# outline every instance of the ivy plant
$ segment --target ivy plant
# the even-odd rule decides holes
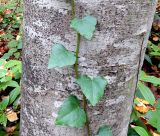
[[[55,43],[53,44],[51,53],[49,59],[48,65],[48,69],[55,68],[60,68],[68,66],[73,66],[75,71],[75,74],[76,82],[80,87],[82,91],[83,99],[83,107],[80,105],[81,101],[74,95],[72,95],[68,96],[60,108],[55,123],[57,125],[62,125],[66,126],[79,128],[80,127],[86,127],[87,133],[88,136],[91,136],[92,134],[90,127],[90,124],[87,111],[88,104],[88,100],[90,102],[92,106],[95,106],[102,98],[104,94],[106,86],[107,86],[107,80],[102,76],[97,75],[99,76],[92,77],[88,75],[81,75],[79,72],[78,61],[80,45],[81,37],[82,35],[86,40],[90,40],[93,38],[94,32],[96,28],[97,20],[94,16],[88,15],[81,18],[79,18],[75,17],[75,4],[74,0],[71,1],[72,11],[72,19],[70,25],[70,26],[77,34],[77,45],[75,53],[71,51],[67,50],[67,48],[63,45],[59,43]],[[112,136],[112,134],[111,130],[109,126],[103,125],[105,126],[100,127],[96,135],[94,136]]]
[[[72,95],[68,97],[64,102],[60,110],[59,111],[58,115],[59,115],[57,119],[56,120],[56,124],[59,125],[67,125],[73,127],[82,127],[86,121],[86,115],[84,111],[80,106],[80,103],[76,96],[75,96]]]
[[[100,127],[96,136],[112,136],[111,128],[109,126],[103,125],[105,126]]]
[[[48,66],[49,70],[51,68],[62,67],[71,65],[75,64],[76,58],[75,54],[70,51],[67,50],[63,45],[59,44],[55,44],[52,48],[52,53],[50,57]]]
[[[82,91],[87,98],[94,107],[99,101],[103,95],[104,94],[104,90],[107,84],[107,82],[105,78],[98,76],[94,78],[92,77],[88,77],[87,75],[84,75],[80,76],[77,80],[77,82],[80,86],[82,90]]]
[[[70,27],[72,28],[86,38],[86,39],[91,40],[93,36],[93,32],[95,31],[95,27],[97,23],[97,22],[96,18],[92,16],[85,16],[85,17],[81,19],[75,18],[71,21],[71,23]]]

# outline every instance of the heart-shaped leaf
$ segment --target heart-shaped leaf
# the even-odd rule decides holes
[[[54,44],[52,48],[52,50],[49,60],[48,67],[49,69],[59,67],[69,66],[75,64],[76,58],[74,53],[70,51],[67,50],[63,45],[59,44]]]
[[[103,95],[104,93],[105,88],[107,84],[107,80],[105,78],[98,76],[94,78],[91,78],[85,75],[80,76],[77,80],[77,82],[80,86],[82,90],[82,91],[87,98],[94,107],[99,101]]]
[[[112,136],[112,132],[110,127],[105,125],[105,126],[100,127],[96,136]]]
[[[75,18],[71,21],[70,27],[72,28],[86,38],[86,39],[91,40],[92,37],[95,30],[95,25],[96,27],[97,22],[96,18],[92,16],[85,16],[85,17],[81,19]]]
[[[58,116],[56,120],[56,125],[64,125],[72,127],[80,127],[84,126],[84,125],[86,121],[86,115],[83,109],[80,108],[80,104],[79,101],[76,96],[70,95],[72,96],[70,96],[65,100],[60,109],[58,113]]]

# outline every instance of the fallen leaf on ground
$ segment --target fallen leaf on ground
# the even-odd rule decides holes
[[[18,120],[17,113],[12,110],[8,112],[7,113],[7,119],[11,122],[17,121]]]
[[[150,107],[148,107],[141,102],[142,103],[137,104],[135,108],[136,110],[142,113],[144,113],[148,112],[149,108]]]
[[[157,37],[153,37],[153,41],[158,41],[159,39],[159,37],[155,36]]]

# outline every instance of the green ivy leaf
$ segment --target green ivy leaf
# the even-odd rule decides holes
[[[3,102],[0,102],[0,111],[2,111],[6,109],[9,103],[9,97],[8,96],[1,101]]]
[[[91,78],[85,75],[83,75],[79,77],[76,82],[79,84],[82,90],[82,91],[87,98],[94,107],[99,101],[103,95],[104,93],[105,88],[107,84],[107,80],[105,78],[98,76],[94,78]]]
[[[0,113],[0,124],[2,124],[5,128],[7,123],[7,118],[5,114],[6,113]]]
[[[100,127],[96,136],[112,136],[112,132],[110,127],[105,125],[105,126]]]
[[[153,94],[150,89],[141,82],[138,82],[138,88],[141,93],[147,102],[148,101],[152,106],[155,102],[155,98]]]
[[[141,136],[149,136],[145,129],[141,127],[137,126],[133,127],[133,129]]]
[[[91,40],[91,39],[93,36],[94,30],[95,32],[95,27],[97,23],[97,21],[95,17],[91,16],[85,16],[85,17],[81,19],[75,18],[71,21],[70,27],[72,28],[86,38],[86,39]]]
[[[55,123],[57,124],[55,125],[64,125],[72,127],[80,127],[84,126],[84,125],[86,121],[86,115],[83,109],[80,108],[80,103],[76,96],[70,95],[72,96],[70,96],[65,100],[58,113],[58,116]]]
[[[63,45],[59,44],[54,44],[52,48],[52,52],[49,59],[48,67],[49,69],[58,67],[62,67],[71,65],[75,64],[76,58],[74,53],[70,51],[67,50]]]

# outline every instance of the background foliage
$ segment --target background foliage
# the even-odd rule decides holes
[[[18,135],[19,127],[20,102],[20,79],[22,71],[21,70],[21,54],[22,42],[21,38],[22,36],[21,29],[23,16],[22,11],[23,11],[22,6],[22,2],[19,0],[0,0],[0,125],[0,136],[14,136]],[[133,111],[131,117],[131,122],[129,131],[128,136],[160,136],[160,100],[158,100],[160,97],[160,0],[157,6],[157,10],[153,24],[146,52],[143,66],[142,71],[140,74],[140,79],[135,97]],[[75,28],[74,27],[76,20],[73,21],[71,27]],[[90,33],[86,34],[88,35],[83,35],[90,39]],[[86,19],[81,21],[87,21]],[[101,129],[103,130],[103,125]],[[100,133],[97,135],[101,135]]]

